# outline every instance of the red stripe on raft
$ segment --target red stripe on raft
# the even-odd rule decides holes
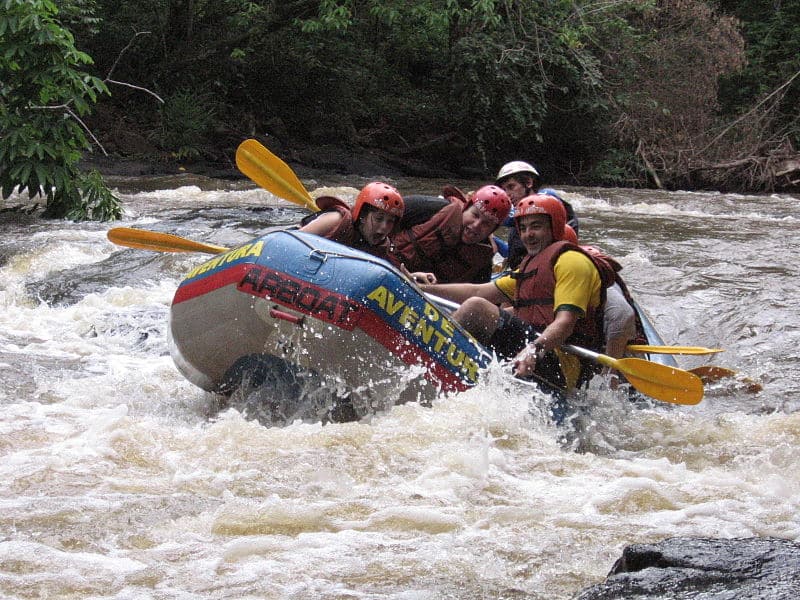
[[[202,296],[210,292],[221,288],[231,284],[237,284],[252,266],[252,262],[233,265],[215,272],[207,276],[182,284],[177,290],[173,299],[173,305]]]
[[[343,294],[304,280],[289,276],[284,273],[255,264],[237,286],[236,290],[269,300],[333,325],[341,329],[350,331],[357,325],[365,309],[364,305]]]

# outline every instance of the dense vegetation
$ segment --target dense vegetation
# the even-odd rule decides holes
[[[536,162],[552,182],[764,191],[797,184],[800,162],[794,172],[800,131],[800,0],[537,0],[129,0],[0,0],[0,170],[0,184],[5,197],[15,183],[31,191],[42,189],[53,215],[110,217],[114,203],[76,168],[79,151],[88,150],[150,159],[229,163],[238,142],[254,136],[283,156],[308,156],[315,148],[334,146],[343,152],[367,152],[405,171],[421,175],[449,173],[490,178],[500,164],[516,157]],[[74,204],[77,192],[95,190],[94,201]]]
[[[80,219],[91,218],[106,220],[118,217],[121,213],[118,201],[107,188],[97,172],[84,173],[77,167],[82,153],[88,146],[85,127],[81,119],[90,112],[90,107],[107,89],[103,81],[82,70],[92,64],[91,56],[77,50],[72,33],[57,21],[58,9],[48,0],[3,0],[0,16],[0,121],[2,132],[0,139],[0,190],[4,199],[17,187],[33,196],[43,195],[46,200],[46,216]]]

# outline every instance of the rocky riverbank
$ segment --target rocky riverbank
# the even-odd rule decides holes
[[[795,600],[800,597],[800,544],[787,540],[771,538],[721,539],[699,538],[671,538],[655,544],[640,544],[627,546],[604,582],[586,589],[577,596],[575,600],[617,600],[634,598],[638,600],[720,600],[725,599],[748,600]]]

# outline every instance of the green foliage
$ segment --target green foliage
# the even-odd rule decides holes
[[[96,0],[56,0],[55,3],[58,9],[58,17],[62,25],[74,33],[78,31],[84,32],[88,35],[96,34],[99,30],[101,19],[96,16]]]
[[[200,94],[187,90],[180,90],[167,98],[161,108],[161,128],[155,136],[161,145],[179,159],[197,159],[201,154],[201,150],[206,140],[207,133],[211,130],[216,118],[216,111],[210,97],[204,94]]]
[[[366,116],[355,121],[379,126],[374,117],[392,103],[379,99],[384,88],[406,112],[392,114],[393,123],[409,123],[409,130],[396,132],[402,140],[427,132],[428,136],[449,135],[450,141],[435,160],[463,163],[465,157],[492,171],[515,142],[538,145],[542,141],[541,132],[553,101],[559,101],[561,114],[583,119],[592,117],[585,107],[602,105],[588,101],[599,81],[597,60],[584,48],[597,31],[588,18],[576,18],[574,2],[550,2],[545,12],[537,2],[504,3],[493,0],[466,2],[432,0],[410,3],[400,0],[346,0],[317,3],[316,14],[295,21],[303,32],[313,32],[317,42],[308,42],[313,59],[319,62],[320,71],[341,74],[352,81],[356,92],[347,99],[350,112]],[[360,51],[363,63],[346,62],[351,54],[345,49],[351,44]],[[327,47],[335,46],[335,52],[323,52],[321,39],[327,39]],[[436,115],[432,118],[420,114],[423,108]],[[602,11],[594,11],[598,19],[606,19]]]
[[[119,200],[107,186],[101,174],[95,170],[91,170],[87,173],[78,171],[72,175],[70,179],[65,179],[64,186],[67,193],[55,194],[52,200],[48,202],[45,217],[64,218],[77,221],[86,220],[108,221],[118,219],[122,213]]]
[[[108,90],[103,82],[82,70],[83,66],[91,64],[91,58],[76,48],[72,34],[57,22],[58,8],[49,0],[2,0],[3,10],[0,15],[0,128],[3,133],[0,139],[0,191],[5,199],[17,188],[33,197],[41,195],[46,198],[46,217],[116,217],[121,213],[118,203],[109,193],[100,192],[96,178],[83,176],[77,164],[89,144],[78,119],[89,113],[91,105]],[[85,198],[81,195],[86,184],[90,195]]]
[[[721,7],[741,20],[743,33],[747,41],[747,64],[742,70],[723,79],[721,83],[721,102],[726,114],[736,115],[750,110],[755,100],[759,100],[781,87],[800,71],[800,0],[784,0],[777,2],[766,0],[727,0],[720,2]],[[786,131],[793,141],[795,148],[800,148],[800,77],[795,77],[783,93],[776,111],[776,129]]]
[[[341,3],[334,0],[321,0],[320,4],[318,17],[313,19],[298,20],[302,32],[308,34],[314,34],[326,31],[345,31],[352,23],[352,13],[349,7],[350,2]]]
[[[297,142],[365,146],[444,169],[489,174],[512,157],[531,160],[543,167],[549,180],[559,173],[607,182],[647,183],[648,171],[677,173],[686,166],[687,149],[702,148],[715,136],[718,80],[741,64],[741,44],[733,22],[712,10],[712,0],[514,0],[175,0],[57,0],[62,28],[66,22],[104,72],[114,71],[114,80],[138,82],[167,100],[158,112],[141,102],[140,92],[121,87],[113,108],[125,111],[125,121],[136,123],[139,131],[179,158],[229,156],[242,137],[265,134],[289,146]],[[743,113],[758,95],[767,93],[797,71],[799,0],[766,1],[716,0],[716,4],[746,19],[751,43],[747,76],[733,80],[721,105],[729,113]],[[89,91],[72,88],[65,98],[57,93],[65,82],[37,90],[22,119],[19,107],[3,106],[3,119],[31,124],[33,132],[46,130],[30,113],[58,116],[75,156],[85,149],[85,134],[73,118],[51,108],[65,104],[78,116],[106,91],[83,70],[89,57],[60,49],[71,70],[82,73]],[[800,78],[786,91],[782,127],[790,127],[798,102]],[[7,6],[48,6],[49,0],[0,0]],[[32,98],[31,89],[16,88],[13,96]],[[121,47],[126,47],[125,61],[118,60]]]
[[[734,20],[720,15],[703,0],[663,0],[645,8],[631,6],[629,11],[623,14],[630,33],[604,48],[607,59],[602,61],[602,72],[605,79],[604,92],[609,108],[611,140],[623,161],[618,166],[621,171],[633,173],[637,163],[625,159],[629,153],[640,157],[639,177],[631,182],[646,185],[656,180],[668,187],[693,186],[690,173],[699,164],[717,161],[714,130],[718,122],[718,84],[720,77],[741,67],[743,60],[743,41],[737,32]],[[615,157],[606,153],[602,167],[604,171],[613,172],[607,161]]]
[[[592,170],[591,177],[602,185],[621,187],[636,187],[642,170],[642,166],[633,153],[619,149],[611,148],[601,157],[596,162]]]

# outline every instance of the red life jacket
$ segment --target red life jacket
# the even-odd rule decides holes
[[[349,206],[341,200],[331,197],[322,197],[317,200],[317,204],[324,212],[335,211],[342,215],[341,220],[335,229],[326,236],[329,239],[358,250],[360,250],[384,259],[389,258],[391,244],[388,238],[379,246],[369,244],[363,237],[355,225]],[[303,224],[308,223],[311,219],[304,219]],[[315,217],[322,213],[315,213]]]
[[[462,219],[465,203],[457,194],[447,197],[450,203],[424,222],[399,232],[392,237],[394,260],[397,264],[403,263],[409,271],[433,272],[440,283],[455,282],[472,282],[478,278],[487,282],[491,272],[492,258],[495,252],[489,243],[465,244],[461,241]]]
[[[542,330],[555,320],[554,304],[555,279],[554,266],[561,254],[567,251],[579,251],[590,259],[598,271],[601,281],[601,290],[600,305],[596,307],[588,306],[584,317],[578,319],[573,332],[566,341],[572,344],[598,351],[604,347],[603,332],[603,312],[602,307],[605,300],[605,289],[614,282],[614,270],[609,262],[588,252],[580,247],[565,241],[559,241],[551,244],[534,256],[526,256],[520,265],[520,269],[511,275],[517,282],[513,307],[516,315],[536,328]]]

